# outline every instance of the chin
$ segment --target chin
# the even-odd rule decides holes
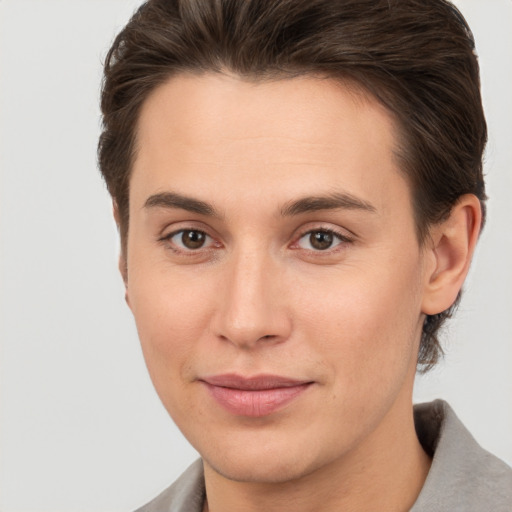
[[[292,433],[287,440],[276,438],[267,441],[256,435],[250,439],[246,439],[242,446],[236,442],[231,444],[228,439],[223,439],[220,443],[208,446],[215,446],[215,449],[199,450],[206,464],[212,468],[215,472],[232,481],[266,484],[284,483],[294,481],[314,472],[325,464],[329,464],[330,460],[323,460],[322,454],[315,454],[309,449],[305,449],[304,439],[297,439]]]
[[[239,456],[235,459],[231,460],[224,459],[220,461],[214,460],[204,459],[207,464],[216,472],[225,478],[237,482],[267,484],[280,484],[297,480],[314,471],[314,468],[308,468],[306,464],[296,464],[295,461],[288,461],[274,455],[267,457],[259,457],[256,459]]]

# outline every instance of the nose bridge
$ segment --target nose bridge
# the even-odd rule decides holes
[[[226,280],[220,306],[217,315],[216,330],[218,335],[236,345],[249,348],[262,341],[266,343],[283,341],[289,334],[289,320],[282,303],[279,299],[282,295],[281,286],[282,282],[278,263],[261,244],[253,243],[240,248],[231,255],[226,274]]]

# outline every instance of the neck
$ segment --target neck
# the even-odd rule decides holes
[[[318,511],[327,512],[343,510],[372,511],[376,510],[405,511],[411,508],[420,492],[429,470],[431,461],[422,449],[415,432],[412,407],[412,396],[399,398],[377,428],[355,448],[330,464],[292,481],[282,483],[240,482],[227,479],[215,471],[208,463],[204,461],[207,499],[204,509],[213,512],[254,512],[264,510],[268,512],[307,512]]]

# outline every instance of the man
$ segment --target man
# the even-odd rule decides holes
[[[511,510],[512,470],[477,445],[446,403],[437,402],[412,409],[412,388],[417,369],[428,371],[440,356],[438,330],[456,306],[485,215],[485,192],[481,164],[487,131],[480,98],[478,68],[471,32],[456,9],[446,1],[312,0],[251,1],[151,0],[142,6],[117,38],[106,60],[102,105],[104,128],[99,147],[100,166],[112,196],[121,238],[120,268],[126,287],[126,299],[134,315],[151,379],[169,414],[202,457],[174,485],[141,510],[201,511],[276,510]]]

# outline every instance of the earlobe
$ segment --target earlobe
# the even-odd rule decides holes
[[[432,263],[427,270],[425,278],[425,291],[423,299],[422,312],[428,315],[434,315],[446,310],[454,303],[467,275],[480,230],[482,217],[480,200],[472,194],[468,194],[461,197],[452,210],[449,217],[441,223],[433,227],[431,231],[431,245],[426,249]]]

